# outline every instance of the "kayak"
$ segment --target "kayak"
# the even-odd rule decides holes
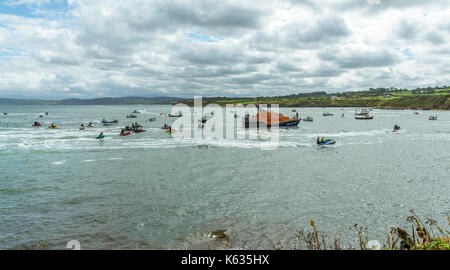
[[[41,124],[35,124],[31,125],[36,127],[38,126],[41,126]]]
[[[163,127],[161,129],[169,130],[168,129],[170,128],[168,127]]]
[[[166,130],[165,133],[173,133],[177,131],[178,130],[171,129],[173,130]]]
[[[319,145],[329,145],[334,144],[337,142],[334,140],[326,139],[328,140],[324,140],[323,142],[316,143]]]
[[[53,127],[47,127],[50,129],[59,129],[59,127],[57,126]]]
[[[126,136],[132,134],[131,132],[127,132],[125,133],[121,133],[120,136]]]

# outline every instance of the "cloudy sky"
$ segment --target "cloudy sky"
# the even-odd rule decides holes
[[[450,85],[450,0],[255,0],[222,0],[218,1],[172,0],[151,1],[147,0],[0,0],[0,97],[65,98],[85,98],[107,96],[169,96],[190,97],[194,95],[213,96],[237,96],[280,95],[304,92],[325,91],[363,90],[372,87],[387,87],[412,88],[427,86]]]

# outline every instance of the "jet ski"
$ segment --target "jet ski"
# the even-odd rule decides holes
[[[321,142],[316,143],[319,145],[331,145],[336,143],[336,142],[335,140],[327,139]]]

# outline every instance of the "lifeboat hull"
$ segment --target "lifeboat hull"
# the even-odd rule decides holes
[[[271,123],[267,123],[263,121],[249,121],[244,123],[246,128],[255,127],[259,128],[260,127],[270,127],[272,126]],[[292,119],[278,123],[278,127],[294,127],[298,126],[301,120],[302,119]]]

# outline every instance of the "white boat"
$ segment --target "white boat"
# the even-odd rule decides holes
[[[168,116],[171,117],[182,117],[183,115],[181,111],[179,112],[177,113],[179,114],[172,114],[170,112]]]
[[[429,116],[429,120],[437,120],[437,115],[433,116]]]
[[[355,118],[357,120],[370,120],[374,118],[374,117],[368,114],[363,114],[365,115],[356,115]]]
[[[365,108],[361,109],[360,111],[356,110],[355,111],[355,115],[365,115],[369,114],[369,110]]]

